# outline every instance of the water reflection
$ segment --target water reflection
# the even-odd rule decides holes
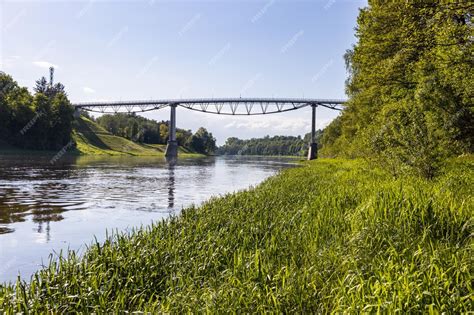
[[[43,225],[45,222],[46,226],[45,232],[49,233],[49,222],[54,221],[59,221],[63,219],[62,212],[67,211],[67,210],[64,206],[51,204],[54,200],[49,203],[38,202],[31,199],[31,197],[26,195],[26,192],[12,188],[5,189],[0,189],[0,234],[15,232],[13,228],[8,227],[8,225],[17,222],[24,222],[28,216],[31,216],[31,221],[37,224],[36,232],[41,233],[43,232]]]
[[[171,163],[168,167],[169,172],[168,189],[168,208],[173,209],[174,207],[174,200],[175,180],[175,176],[174,171],[175,167],[175,163]]]
[[[184,207],[202,202],[214,195],[220,195],[254,185],[283,168],[293,165],[294,161],[286,159],[260,159],[213,157],[197,159],[179,159],[176,164],[166,162],[163,158],[109,157],[67,157],[52,166],[49,162],[50,157],[28,157],[0,156],[0,266],[6,265],[14,258],[16,263],[0,272],[0,281],[14,280],[18,272],[29,274],[38,268],[42,258],[46,259],[51,252],[69,248],[76,249],[88,244],[95,235],[99,241],[104,238],[106,229],[117,229],[123,231],[164,218],[179,211]]]
[[[0,168],[0,234],[15,232],[14,228],[9,227],[12,223],[23,222],[29,218],[37,226],[33,229],[38,233],[46,233],[46,241],[50,239],[51,222],[57,222],[64,219],[63,213],[72,210],[86,210],[92,200],[107,202],[131,202],[142,203],[140,197],[152,196],[160,191],[167,191],[167,208],[173,210],[175,206],[175,170],[178,161],[163,161],[155,158],[125,159],[109,159],[87,157],[83,158],[72,157],[63,161],[60,165],[50,165],[43,159],[34,160],[34,165],[30,159],[8,159],[3,156]],[[138,207],[139,210],[153,211],[157,207],[156,203],[151,203],[149,207]],[[214,163],[214,159],[207,159],[202,162],[209,167]],[[182,166],[193,165],[192,161],[183,160]],[[104,207],[112,209],[117,208],[115,204],[110,204]],[[168,170],[161,174],[159,170]]]

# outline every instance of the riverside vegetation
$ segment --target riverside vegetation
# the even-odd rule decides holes
[[[92,244],[82,257],[71,251],[58,261],[54,259],[27,282],[23,279],[0,287],[0,311],[5,313],[28,312],[39,313],[80,311],[84,313],[113,311],[226,312],[237,310],[244,312],[400,312],[407,313],[472,312],[474,305],[472,278],[474,262],[473,247],[474,127],[472,53],[473,7],[468,1],[450,2],[383,2],[369,0],[369,6],[360,11],[357,30],[358,42],[345,56],[350,76],[347,81],[348,103],[342,114],[323,130],[321,154],[328,157],[351,158],[313,161],[269,179],[255,188],[211,200],[201,206],[184,209],[180,215],[137,230],[130,234],[116,233],[103,243]],[[39,105],[45,97],[36,96]]]
[[[357,44],[345,54],[345,58],[349,77],[346,82],[346,91],[349,97],[345,110],[323,132],[321,154],[328,157],[368,157],[383,167],[391,170],[394,175],[409,172],[428,178],[434,177],[446,158],[474,152],[474,61],[472,55],[474,48],[474,29],[473,25],[474,7],[471,1],[408,1],[395,1],[387,3],[383,1],[369,1],[369,6],[360,10],[356,30]]]
[[[81,311],[85,313],[110,311],[225,312],[238,309],[243,312],[338,312],[343,311],[464,312],[473,310],[472,268],[473,264],[472,226],[474,161],[470,156],[449,161],[436,181],[413,176],[394,178],[388,173],[362,160],[325,160],[313,161],[298,168],[286,170],[255,188],[211,200],[199,207],[186,208],[180,215],[137,230],[130,234],[116,233],[103,243],[92,244],[82,257],[71,251],[64,260],[54,260],[30,279],[29,284],[20,279],[15,285],[3,285],[0,289],[0,310],[5,313],[28,312],[36,313]]]
[[[112,134],[94,121],[86,116],[82,116],[74,121],[73,128],[72,138],[75,144],[75,149],[72,153],[88,155],[109,155],[113,156],[118,155],[147,156],[163,156],[166,149],[166,145],[140,142],[133,141],[123,137]],[[188,157],[194,157],[205,156],[180,145],[179,150],[179,154]]]
[[[168,136],[168,122],[160,122],[131,114],[125,114],[103,115],[96,120],[83,111],[80,118],[74,119],[73,115],[74,109],[68,99],[64,86],[60,83],[47,82],[44,77],[36,81],[35,94],[31,95],[27,88],[19,86],[13,78],[0,70],[0,153],[26,153],[39,153],[49,151],[56,151],[69,147],[69,153],[76,154],[127,155],[163,155]],[[194,134],[189,130],[177,129],[177,138],[181,154],[208,155],[213,154],[216,148],[215,139],[211,133],[201,127]]]

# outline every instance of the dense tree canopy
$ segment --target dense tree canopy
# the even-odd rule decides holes
[[[340,117],[331,123],[325,130],[322,153],[328,156],[369,157],[386,164],[396,172],[403,170],[415,171],[426,177],[432,177],[435,173],[439,162],[449,156],[474,151],[474,105],[473,13],[473,7],[468,1],[452,2],[413,2],[399,1],[391,2],[369,1],[369,7],[360,10],[357,31],[358,42],[345,56],[350,76],[347,82],[347,92],[350,98],[347,108]]]
[[[97,122],[108,131],[114,135],[126,138],[135,142],[155,144],[165,144],[167,140],[167,125],[166,130],[160,127],[167,124],[164,122],[159,122],[139,116],[135,114],[130,114],[118,113],[116,114],[107,114],[97,118]]]
[[[117,136],[124,137],[135,142],[153,144],[167,144],[169,133],[168,121],[163,121],[159,122],[155,120],[149,119],[133,114],[116,113],[118,114],[107,114],[100,117],[96,121],[109,132]],[[177,128],[176,133],[176,138],[180,146],[186,147],[196,152],[204,154],[213,154],[216,148],[216,139],[204,128],[200,128],[193,134],[191,130],[186,130]]]
[[[309,142],[310,142],[310,134],[306,134],[304,138],[300,136],[272,136],[274,137],[266,136],[263,138],[255,138],[244,140],[233,137],[228,138],[223,146],[219,147],[217,153],[224,155],[286,155],[291,156],[306,155]],[[316,139],[318,143],[322,135],[322,131],[318,130],[316,134]]]
[[[31,95],[26,88],[18,86],[17,82],[12,79],[12,77],[0,71],[0,139],[7,143],[26,149],[57,150],[68,144],[71,140],[72,123],[74,110],[69,101],[64,91],[64,86],[59,83],[54,85],[47,83],[44,77],[36,82],[35,95]]]
[[[216,149],[216,140],[213,136],[212,133],[208,132],[205,128],[202,127],[197,130],[195,134],[191,136],[186,139],[185,146],[191,149],[196,152],[205,154],[214,153]]]

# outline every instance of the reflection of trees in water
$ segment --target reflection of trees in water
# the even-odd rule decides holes
[[[14,194],[14,188],[8,188],[0,190],[0,234],[10,233],[14,231],[14,229],[8,227],[8,224],[25,221],[24,217],[28,214],[30,207],[27,205],[17,204],[15,198],[10,197]]]
[[[0,234],[10,233],[15,231],[12,224],[29,220],[35,225],[34,230],[38,233],[45,233],[48,240],[51,228],[50,223],[63,220],[62,212],[69,211],[69,206],[76,206],[82,203],[77,198],[71,203],[71,195],[80,189],[78,182],[86,181],[95,173],[87,171],[89,159],[82,163],[75,157],[65,157],[53,165],[49,164],[50,157],[37,157],[29,159],[15,158],[4,159],[0,157],[1,164],[0,169],[0,176],[2,184],[11,182],[14,186],[0,187]],[[168,209],[173,210],[176,204],[176,162],[184,166],[200,166],[199,172],[192,177],[198,182],[206,182],[209,177],[209,167],[215,163],[215,158],[206,158],[202,159],[184,159],[167,164],[168,177],[165,181],[168,201]],[[135,167],[126,168],[122,167],[120,171],[128,173],[136,173],[136,167],[151,166],[163,168],[164,161],[155,158],[141,159],[132,159],[116,160]],[[100,165],[104,160],[98,160],[96,164]],[[141,182],[147,178],[136,178]]]
[[[49,241],[50,239],[50,222],[55,222],[63,220],[65,218],[59,213],[61,213],[67,210],[57,206],[52,207],[39,209],[36,209],[32,211],[33,214],[32,221],[38,224],[36,231],[41,234],[43,231],[43,224],[47,225],[44,230],[46,236],[46,240]]]
[[[13,232],[14,230],[10,228],[6,227],[4,227],[0,226],[0,234],[4,234]]]
[[[24,222],[30,216],[32,221],[38,227],[34,229],[39,233],[45,233],[49,241],[50,227],[50,222],[59,221],[63,220],[62,213],[68,210],[65,208],[66,202],[62,206],[49,203],[62,202],[62,192],[70,190],[70,184],[60,183],[56,181],[73,178],[77,176],[77,170],[74,164],[77,158],[73,156],[65,156],[52,165],[50,164],[51,156],[35,156],[34,158],[16,157],[11,157],[2,159],[2,164],[0,168],[0,178],[5,181],[10,181],[22,184],[27,185],[33,181],[39,181],[39,185],[34,185],[32,191],[25,191],[18,187],[8,187],[0,189],[0,234],[2,234],[14,232],[14,228],[8,225],[19,222]]]
[[[38,204],[37,201],[21,203],[21,196],[17,190],[13,188],[9,188],[0,190],[0,234],[4,234],[14,232],[14,229],[8,226],[13,223],[24,222],[28,216],[31,216],[33,222],[38,225],[35,230],[39,233],[45,232],[47,236],[47,240],[49,240],[50,229],[49,224],[52,221],[60,221],[65,218],[60,214],[67,211],[64,207],[52,205],[46,205]],[[45,223],[47,225],[45,229],[42,228]]]

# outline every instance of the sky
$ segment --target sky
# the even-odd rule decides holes
[[[0,0],[0,69],[11,75],[22,86],[32,89],[36,80],[42,76],[48,76],[48,67],[55,66],[55,81],[63,82],[71,102],[187,98],[232,97],[261,97],[346,99],[344,84],[347,77],[343,55],[356,41],[354,34],[359,8],[366,6],[366,1],[350,0],[245,0],[236,1],[228,0],[212,1],[190,0],[80,1],[52,0],[48,1]],[[310,107],[295,111],[262,116],[242,117],[213,115],[177,108],[177,127],[195,131],[202,126],[213,133],[220,145],[229,137],[249,138],[270,135],[303,135],[311,130]],[[337,111],[318,107],[316,126],[322,128],[338,115]],[[169,119],[169,110],[163,109],[142,115],[160,121]]]

